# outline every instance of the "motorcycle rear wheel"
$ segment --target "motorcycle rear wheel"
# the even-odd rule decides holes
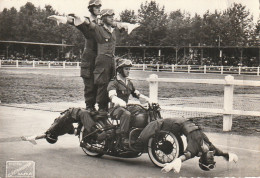
[[[84,140],[84,142],[86,145],[86,147],[81,147],[85,154],[89,155],[88,156],[96,157],[100,157],[105,154],[102,153],[100,153],[90,150],[92,149],[88,149],[88,147],[97,147],[98,143],[92,142],[91,144],[91,140],[87,139],[88,140]],[[79,141],[81,142],[85,135],[84,131],[84,127],[82,127],[79,135]]]
[[[148,154],[151,160],[155,166],[160,167],[164,167],[166,163],[172,162],[173,160],[183,154],[183,143],[181,137],[178,135],[174,135],[173,133],[169,132],[161,132],[159,133],[153,137],[150,138],[148,142]]]

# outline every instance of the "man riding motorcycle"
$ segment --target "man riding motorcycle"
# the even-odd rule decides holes
[[[129,143],[128,135],[129,135],[130,124],[131,118],[131,114],[126,108],[126,106],[128,102],[130,94],[134,97],[140,99],[138,98],[142,98],[145,100],[150,103],[150,102],[149,98],[143,95],[137,90],[135,88],[133,84],[128,78],[129,74],[131,65],[132,67],[132,63],[130,60],[124,59],[119,58],[116,63],[117,63],[116,70],[117,74],[114,80],[110,81],[107,88],[108,93],[111,103],[111,107],[110,112],[109,110],[112,119],[115,119],[120,120],[120,132],[122,136],[123,142],[124,144],[128,145]]]
[[[146,126],[141,133],[137,141],[137,145],[142,146],[140,145],[146,144],[150,137],[157,133],[161,131],[168,131],[173,133],[177,135],[185,135],[187,138],[187,147],[183,155],[169,163],[161,170],[164,172],[168,172],[173,169],[174,172],[178,173],[180,170],[182,162],[190,159],[196,156],[200,157],[199,162],[199,167],[203,170],[208,171],[214,168],[216,163],[214,160],[214,156],[222,156],[226,160],[230,162],[234,161],[236,163],[238,159],[237,155],[233,153],[226,153],[217,148],[211,143],[206,135],[201,131],[200,127],[193,123],[192,120],[175,118],[176,119],[165,119],[153,121]]]

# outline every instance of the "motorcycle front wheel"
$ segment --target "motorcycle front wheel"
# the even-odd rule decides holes
[[[176,158],[183,154],[183,143],[181,137],[178,135],[174,135],[173,133],[169,132],[159,132],[159,133],[149,139],[148,144],[148,154],[151,160],[155,166],[160,167],[164,167],[166,163],[170,163],[171,162]]]
[[[87,134],[85,130],[84,132],[84,127],[82,127],[79,135],[79,141],[81,142],[83,141],[84,145],[84,146],[81,147],[84,152],[85,153],[89,156],[96,157],[100,157],[104,154],[102,153],[101,153],[97,150],[102,150],[104,146],[104,140],[103,143],[97,143],[95,139],[90,139],[92,138],[85,139],[84,138],[86,135]],[[83,139],[85,140],[81,140]]]

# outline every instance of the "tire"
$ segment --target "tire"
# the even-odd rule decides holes
[[[148,142],[148,154],[151,160],[155,166],[160,167],[164,167],[166,163],[172,162],[173,160],[183,154],[183,143],[181,137],[178,135],[174,135],[173,133],[169,132],[161,132],[150,138]]]
[[[91,150],[87,148],[90,147],[90,148],[94,146],[97,147],[97,145],[102,145],[95,142],[91,142],[93,143],[89,142],[93,140],[86,140],[83,142],[87,145],[83,147],[81,147],[85,154],[89,155],[88,156],[96,157],[100,157],[105,154],[101,153],[99,153]],[[85,134],[83,125],[82,127],[79,135],[79,141],[80,143]]]

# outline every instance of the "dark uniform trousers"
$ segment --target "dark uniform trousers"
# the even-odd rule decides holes
[[[90,29],[87,24],[84,23],[75,27],[80,30],[83,34],[85,38],[85,47],[86,47],[83,52],[81,60],[81,67],[80,76],[82,77],[84,84],[84,96],[87,109],[88,107],[93,108],[96,102],[97,88],[98,87],[94,85],[94,77],[93,73],[95,65],[95,59],[97,56],[97,43],[94,37],[95,33],[94,30]]]
[[[112,90],[116,90],[117,96],[119,98],[123,100],[127,103],[130,95],[131,93],[134,97],[138,97],[134,94],[135,89],[132,82],[129,79],[126,85],[123,81],[116,79],[115,77],[115,80],[110,81],[107,88],[108,92]],[[119,106],[115,106],[117,107],[111,107],[110,114],[113,120],[114,119],[120,120],[120,132],[123,134],[128,134],[129,130],[130,130],[131,116],[131,112],[124,108]]]
[[[109,81],[114,77],[115,70],[114,63],[114,58],[110,56],[103,54],[101,54],[97,56],[96,61],[94,73],[94,83],[97,87],[97,90],[96,101],[98,104],[100,109],[104,109],[107,110],[109,99],[107,89]]]
[[[151,136],[161,131],[168,131],[172,132],[177,135],[185,135],[187,138],[187,147],[184,152],[184,153],[189,152],[191,153],[191,158],[192,158],[199,155],[199,153],[202,153],[202,147],[203,141],[208,145],[211,151],[215,151],[214,155],[219,156],[228,156],[224,153],[213,145],[208,138],[202,131],[199,127],[194,124],[191,120],[182,119],[178,119],[172,118],[174,119],[165,119],[153,121],[146,126],[141,133],[139,137],[139,141],[144,144],[147,144],[148,141]]]
[[[89,107],[94,107],[95,103],[96,103],[97,87],[94,83],[94,75],[93,73],[95,65],[96,51],[90,50],[84,50],[82,58],[81,71],[81,76],[83,80],[84,84],[84,96],[87,109]],[[85,62],[86,61],[88,62]]]
[[[91,27],[89,27],[95,31],[95,38],[97,42],[98,50],[98,54],[95,62],[94,79],[94,84],[97,85],[97,92],[96,101],[98,104],[100,109],[102,109],[107,110],[108,106],[109,99],[108,96],[107,89],[109,81],[113,78],[115,74],[115,70],[114,55],[116,43],[116,33],[118,33],[118,29],[113,29],[115,30],[111,32],[102,25],[90,24]]]
[[[51,126],[46,132],[57,137],[66,134],[73,134],[74,132],[74,130],[73,123],[77,123],[81,122],[86,130],[89,132],[90,132],[95,123],[92,118],[89,112],[83,109],[79,108],[70,108],[62,113],[58,118],[56,118]]]
[[[120,120],[120,133],[123,134],[128,134],[130,128],[131,114],[129,111],[122,107],[115,107],[117,108],[113,108],[113,110],[110,115],[111,115],[112,119],[115,119]]]

